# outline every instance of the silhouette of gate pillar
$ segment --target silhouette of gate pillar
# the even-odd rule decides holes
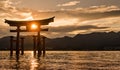
[[[21,55],[25,54],[24,53],[24,39],[25,38],[21,37]]]
[[[45,38],[47,37],[43,36],[42,37],[42,43],[41,41],[42,44],[43,56],[44,57],[46,53],[46,52],[45,49],[46,51],[45,42]]]
[[[36,55],[37,46],[36,48],[37,43],[36,45],[37,40],[36,42],[37,38],[38,37],[34,35],[33,38],[33,52],[34,58]]]
[[[15,37],[11,36],[10,37],[10,55],[12,58],[13,54],[13,38]]]

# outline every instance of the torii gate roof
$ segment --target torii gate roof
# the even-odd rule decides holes
[[[52,17],[50,18],[39,20],[26,20],[22,21],[10,20],[5,19],[5,23],[7,23],[11,26],[25,26],[32,22],[35,22],[40,24],[41,25],[47,25],[51,22],[54,22],[54,18],[56,17]]]

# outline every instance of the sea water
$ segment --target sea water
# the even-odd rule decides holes
[[[20,55],[20,59],[18,63],[17,61],[16,63],[15,52],[12,58],[9,55],[9,51],[0,51],[0,70],[120,70],[120,52],[118,51],[48,51],[46,52],[46,56],[44,57],[40,57],[40,59],[38,59],[34,57],[33,56],[33,51],[26,51],[24,55]]]

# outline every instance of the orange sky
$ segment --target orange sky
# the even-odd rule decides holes
[[[48,32],[42,32],[42,34],[50,38],[60,37],[67,36],[74,36],[77,34],[84,34],[94,32],[103,32],[116,31],[114,32],[120,31],[119,27],[120,25],[120,1],[118,0],[47,0],[19,0],[21,1],[15,0],[0,0],[0,23],[0,37],[2,37],[10,35],[16,35],[14,34],[9,32],[10,26],[4,23],[4,19],[24,20],[37,19],[41,19],[50,17],[55,16],[55,22],[50,23]],[[26,33],[29,34],[35,34],[33,33]]]

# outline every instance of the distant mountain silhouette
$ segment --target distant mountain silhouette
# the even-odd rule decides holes
[[[96,33],[84,34],[79,34],[72,38],[70,37],[64,36],[66,37],[52,39],[46,38],[46,49],[49,50],[120,50],[120,32],[117,33],[113,32],[105,33],[107,32],[94,32]],[[0,48],[1,50],[8,49],[9,49],[9,37],[3,37],[5,38],[1,38],[0,41]],[[33,40],[32,36],[26,36],[25,39],[25,49],[27,50],[31,50],[33,47]]]

